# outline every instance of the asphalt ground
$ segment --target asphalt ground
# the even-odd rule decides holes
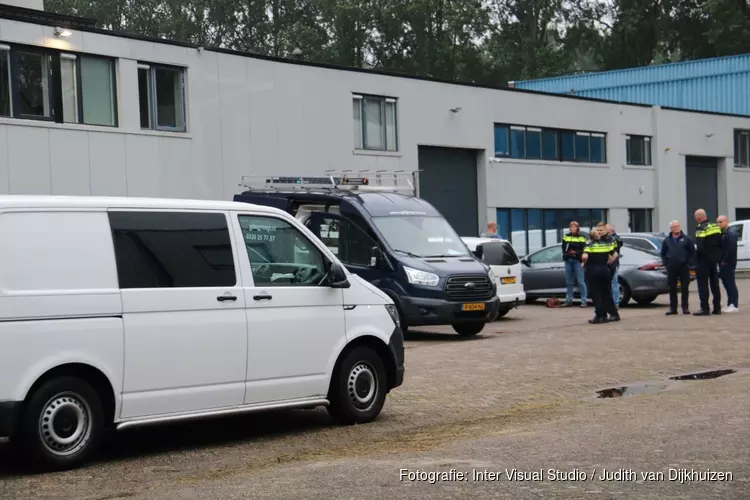
[[[333,426],[324,410],[275,412],[213,421],[123,431],[108,442],[98,462],[77,470],[50,474],[31,474],[19,468],[8,446],[0,443],[0,498],[17,499],[287,499],[375,498],[642,499],[750,499],[750,326],[750,306],[736,314],[709,317],[665,316],[666,296],[649,306],[622,308],[622,323],[590,326],[591,308],[548,309],[541,304],[522,306],[472,339],[459,338],[449,327],[416,330],[406,342],[406,382],[389,395],[382,416],[372,424],[347,427]],[[734,369],[735,373],[709,380],[675,381],[668,377],[715,369]],[[598,399],[596,391],[627,386],[640,394]],[[740,301],[750,295],[750,280],[740,280]],[[697,295],[692,293],[693,310],[697,310]],[[711,470],[703,476],[684,473]]]

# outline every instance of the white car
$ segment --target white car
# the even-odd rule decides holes
[[[525,301],[526,295],[524,291],[522,277],[522,266],[519,259],[510,242],[504,239],[490,238],[462,237],[463,241],[476,257],[490,266],[497,281],[497,293],[501,301],[498,318],[505,316],[511,309],[517,307]]]
[[[336,421],[348,424],[370,422],[379,416],[388,391],[402,384],[404,373],[403,338],[394,304],[381,290],[349,272],[309,230],[282,210],[247,203],[124,198],[28,196],[0,196],[0,366],[0,436],[5,436],[36,465],[62,470],[80,465],[95,452],[107,428],[117,429],[273,409],[326,406]]]

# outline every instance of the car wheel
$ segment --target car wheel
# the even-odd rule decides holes
[[[328,412],[336,422],[346,425],[367,423],[376,419],[380,413],[385,403],[387,378],[384,363],[377,353],[369,347],[362,346],[354,349],[346,355],[334,374],[329,392],[329,401]]]
[[[18,437],[23,450],[33,466],[49,470],[63,470],[75,468],[91,458],[98,448],[105,430],[104,413],[100,398],[97,393],[87,382],[75,377],[61,377],[45,382],[31,395],[24,406],[21,418],[21,425]]]
[[[618,278],[618,282],[620,299],[619,306],[621,307],[627,305],[631,298],[631,292],[629,287],[624,280]]]
[[[463,336],[472,336],[476,335],[482,331],[485,325],[485,322],[471,322],[467,323],[452,324],[454,330],[458,335]]]
[[[637,304],[642,305],[647,305],[652,303],[656,300],[657,296],[651,296],[653,297],[648,297],[636,298],[634,299]]]

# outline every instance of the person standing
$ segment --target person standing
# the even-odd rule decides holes
[[[498,227],[496,222],[490,221],[487,226],[488,230],[480,236],[483,238],[487,238],[502,239],[502,236],[498,234]]]
[[[616,233],[613,225],[601,222],[596,226],[603,233],[602,240],[608,243],[614,243],[616,248],[616,257],[612,264],[610,264],[611,278],[611,288],[613,300],[616,308],[619,308],[620,299],[619,274],[619,259],[623,243],[618,235]]]
[[[721,295],[718,274],[718,266],[722,251],[722,232],[718,225],[710,222],[704,209],[697,209],[694,215],[697,223],[696,234],[696,271],[700,301],[700,311],[693,314],[697,316],[708,316],[712,313],[716,315],[721,314]],[[709,310],[709,288],[713,299],[713,310]]]
[[[722,252],[719,265],[719,275],[727,294],[728,306],[722,311],[728,313],[739,312],[738,299],[738,290],[736,282],[737,248],[738,239],[735,231],[729,227],[729,222],[726,216],[722,215],[717,218],[717,223],[722,232]]]
[[[667,270],[667,275],[669,291],[669,309],[665,315],[677,315],[677,286],[679,281],[681,288],[681,305],[683,314],[690,314],[689,303],[690,263],[695,253],[694,241],[683,233],[679,221],[673,220],[670,224],[670,234],[663,239],[660,253],[663,263]]]
[[[591,240],[583,250],[582,260],[584,264],[589,287],[595,310],[595,316],[588,322],[592,324],[599,324],[614,321],[620,321],[620,316],[614,304],[611,289],[611,281],[612,275],[610,266],[616,258],[616,243],[612,241],[606,241],[603,237],[606,231],[597,227],[591,233]]]
[[[582,259],[583,251],[586,245],[587,240],[580,232],[580,224],[576,221],[571,221],[569,225],[569,232],[563,237],[562,248],[567,289],[565,306],[569,307],[573,305],[574,291],[574,285],[577,282],[581,299],[581,307],[586,308],[588,299],[588,293]]]

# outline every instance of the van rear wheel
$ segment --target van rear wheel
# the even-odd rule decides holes
[[[364,346],[355,348],[345,356],[333,376],[329,393],[329,401],[328,412],[337,423],[348,425],[366,423],[373,421],[378,417],[385,403],[387,376],[384,364],[379,355],[371,348]]]
[[[458,335],[463,336],[472,336],[476,335],[482,331],[485,326],[485,322],[471,322],[467,323],[452,324],[454,330]]]
[[[90,384],[76,377],[61,377],[44,382],[28,399],[22,412],[20,430],[14,441],[19,440],[20,447],[33,466],[49,470],[63,470],[75,468],[91,458],[98,448],[104,432],[104,414],[100,398]]]

